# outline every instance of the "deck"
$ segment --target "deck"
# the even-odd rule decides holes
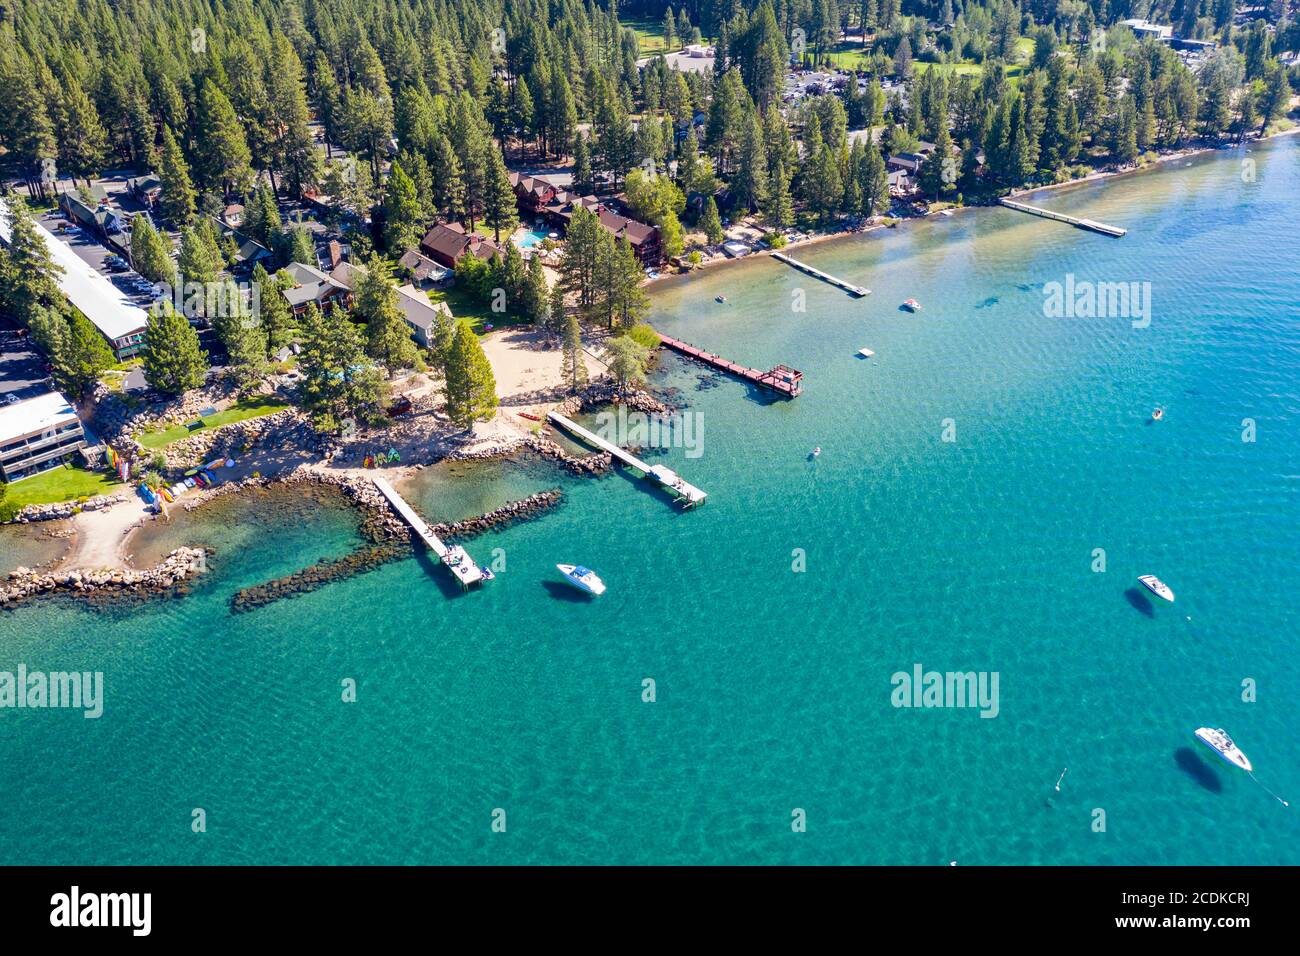
[[[1041,217],[1069,224],[1079,228],[1096,232],[1116,238],[1126,236],[1127,229],[1084,218],[1075,217],[1034,206],[1002,198],[999,203],[1008,208]]]
[[[771,252],[772,257],[793,267],[805,273],[837,287],[856,297],[863,297],[870,294],[870,290],[864,287],[855,285],[779,252]]]
[[[705,492],[687,482],[665,465],[650,465],[619,446],[608,441],[553,410],[547,415],[551,420],[584,441],[608,453],[630,467],[642,472],[647,478],[656,482],[688,507],[704,503],[707,497]]]
[[[373,476],[372,480],[377,488],[395,510],[453,574],[463,587],[467,588],[483,579],[482,572],[463,547],[458,545],[448,545],[441,541],[427,524],[396,491],[386,479],[380,476]]]
[[[791,398],[798,396],[801,391],[802,372],[785,365],[779,365],[765,372],[752,368],[746,367],[682,341],[660,334],[661,345],[686,356]]]

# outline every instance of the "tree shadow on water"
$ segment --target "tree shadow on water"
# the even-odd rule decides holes
[[[1208,764],[1190,748],[1184,747],[1175,751],[1174,757],[1176,765],[1195,782],[1206,790],[1217,794],[1222,792],[1223,787],[1220,778]]]

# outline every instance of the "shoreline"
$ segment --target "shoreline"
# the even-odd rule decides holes
[[[912,222],[928,220],[948,210],[955,214],[973,210],[999,208],[998,201],[950,206],[943,210],[892,218],[892,223],[876,222],[869,225],[812,234],[807,239],[790,243],[779,249],[756,249],[750,254],[737,258],[721,256],[686,271],[673,274],[660,273],[658,277],[643,281],[642,287],[650,290],[669,281],[684,282],[706,270],[751,261],[774,252],[788,253],[794,249],[802,249],[823,243],[850,239],[884,229],[898,228]],[[1221,153],[1255,144],[1261,144],[1300,134],[1300,123],[1293,127],[1225,146],[1201,146],[1159,154],[1149,162],[1119,169],[1099,170],[1082,177],[1061,182],[1012,190],[997,199],[1012,198],[1097,184],[1104,181],[1160,169],[1170,163],[1211,153]]]
[[[254,489],[287,489],[300,484],[335,488],[362,516],[360,531],[371,549],[391,560],[390,545],[411,540],[410,530],[375,487],[372,478],[379,474],[401,484],[425,468],[442,463],[501,460],[528,452],[578,477],[603,475],[613,465],[609,453],[571,454],[545,431],[524,431],[509,425],[463,444],[431,439],[427,444],[428,460],[377,468],[342,465],[333,461],[339,450],[310,461],[304,449],[285,450],[277,447],[243,457],[238,474],[172,507],[189,514],[211,502]],[[184,546],[171,550],[157,562],[137,568],[131,550],[138,532],[168,517],[153,511],[132,493],[103,507],[73,515],[43,533],[46,538],[67,540],[61,555],[32,567],[19,566],[0,577],[0,609],[11,609],[32,597],[62,593],[87,596],[109,592],[145,597],[177,592],[185,580],[206,570],[206,549]],[[664,411],[668,408],[644,390],[619,396],[608,386],[596,385],[555,404],[569,414],[617,402],[648,411]],[[450,536],[479,534],[500,523],[521,517],[520,506],[531,512],[537,502],[510,502],[496,511],[437,525]],[[47,522],[30,520],[1,526],[34,531]],[[540,497],[548,508],[559,502],[559,489]],[[342,461],[363,457],[362,448],[337,457]],[[365,559],[348,564],[368,565]]]
[[[396,482],[405,482],[427,466],[445,462],[504,459],[523,452],[539,455],[578,476],[602,474],[612,466],[608,454],[573,454],[542,422],[533,427],[515,419],[524,408],[557,408],[570,415],[620,399],[609,386],[593,385],[578,395],[564,397],[532,391],[504,396],[495,420],[468,433],[456,432],[423,401],[417,414],[384,431],[344,441],[304,437],[303,416],[292,409],[213,430],[195,451],[205,458],[217,447],[227,448],[230,439],[253,440],[238,453],[239,463],[225,481],[176,504],[188,514],[210,501],[253,487],[269,488],[307,482],[340,487],[367,519],[396,518],[373,489],[372,475],[383,474]],[[110,575],[103,583],[116,586],[124,575],[134,582],[158,572],[161,566],[137,567],[130,552],[138,532],[160,518],[133,493],[121,492],[74,510],[64,506],[46,506],[58,512],[42,537],[65,542],[48,546],[59,555],[9,573],[8,579],[67,579],[68,585]],[[1107,179],[1157,169],[1203,154],[1237,150],[1239,144],[1228,147],[1205,147],[1171,152],[1141,166],[1100,172],[1078,179],[1008,193],[1016,196],[1091,185]],[[796,249],[872,233],[907,219],[812,235],[784,249]],[[381,447],[400,447],[403,463],[376,469],[362,467],[363,458]],[[645,284],[653,287],[663,280],[686,281],[702,270],[757,258],[754,253],[735,259],[721,257],[686,273],[662,276]],[[667,406],[647,392],[634,392],[620,400],[641,411],[662,412]],[[1261,143],[1300,133],[1299,125],[1252,142]],[[530,340],[520,345],[526,365],[537,345]],[[46,521],[30,518],[12,524],[34,530]],[[405,533],[405,525],[389,528],[389,533]],[[909,219],[926,219],[941,214],[937,211]],[[949,207],[954,211],[984,206]]]

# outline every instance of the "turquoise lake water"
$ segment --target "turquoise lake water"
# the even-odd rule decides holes
[[[233,592],[356,546],[356,516],[340,506],[261,493],[183,518],[151,547],[202,542],[218,550],[194,594],[126,610],[43,603],[0,615],[0,668],[103,670],[107,691],[101,720],[66,711],[0,711],[0,863],[485,863],[1300,864],[1300,818],[1193,740],[1198,725],[1224,726],[1253,760],[1261,784],[1300,801],[1300,660],[1295,596],[1300,570],[1300,145],[1288,140],[1039,197],[1043,205],[1130,228],[1119,241],[1001,209],[977,210],[800,250],[797,257],[874,291],[859,301],[764,257],[656,287],[652,320],[665,331],[763,369],[782,361],[805,372],[803,396],[785,403],[671,357],[656,375],[703,424],[701,455],[670,448],[660,457],[710,494],[706,506],[684,514],[625,476],[578,481],[537,463],[437,466],[409,484],[410,498],[432,519],[464,517],[549,486],[567,492],[558,511],[469,543],[478,560],[505,560],[505,571],[481,591],[462,597],[427,560],[414,558],[239,617],[228,611]],[[890,676],[913,669],[998,672],[999,716],[983,720],[974,709],[895,709]],[[1078,281],[1151,283],[1149,328],[1123,317],[1046,318],[1043,286]],[[555,562],[587,563],[610,589],[593,603],[556,587]],[[1171,584],[1178,602],[1156,606],[1133,589],[1146,571]],[[207,833],[190,832],[193,808],[205,809]],[[357,702],[341,702],[341,680],[357,681]],[[493,808],[506,810],[507,832],[491,832]],[[791,832],[793,809],[807,812],[807,832]],[[643,679],[656,681],[657,701],[642,702]],[[908,296],[924,304],[915,316],[896,308]]]

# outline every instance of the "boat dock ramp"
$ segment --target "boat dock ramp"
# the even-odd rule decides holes
[[[626,465],[639,471],[665,489],[688,508],[704,502],[707,497],[705,492],[685,481],[671,469],[663,465],[652,466],[631,454],[622,448],[586,429],[559,413],[552,411],[547,416],[558,425],[589,444],[608,453]]]
[[[771,252],[772,257],[793,267],[805,273],[837,287],[856,297],[863,297],[870,294],[870,290],[864,287],[855,285],[824,272],[786,255],[778,252]]]
[[[395,510],[437,556],[465,589],[483,580],[482,571],[460,544],[450,546],[441,541],[427,524],[396,491],[384,477],[373,476],[372,480],[377,488]]]
[[[1082,229],[1093,231],[1116,238],[1126,236],[1127,229],[1084,218],[1075,217],[1034,206],[1002,198],[999,203],[1008,208],[1044,218],[1066,223]]]

